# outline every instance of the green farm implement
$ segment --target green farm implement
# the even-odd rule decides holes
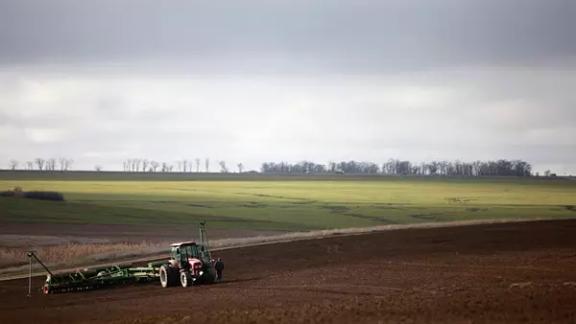
[[[179,284],[183,287],[188,287],[195,284],[204,283],[214,283],[216,279],[216,272],[214,268],[214,262],[209,251],[204,223],[200,227],[200,242],[190,241],[171,244],[169,260],[148,263],[146,266],[116,265],[92,269],[85,269],[67,273],[54,274],[42,262],[32,250],[27,253],[30,260],[35,259],[48,273],[42,291],[46,294],[90,290],[104,287],[115,286],[129,283],[159,281],[162,287],[175,286]]]

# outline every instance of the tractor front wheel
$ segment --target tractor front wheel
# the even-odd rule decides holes
[[[168,287],[173,286],[177,283],[178,279],[178,274],[177,270],[172,267],[168,265],[162,265],[159,270],[159,274],[161,285],[164,288]]]
[[[183,287],[185,288],[191,286],[193,282],[191,275],[187,272],[189,271],[181,271],[180,274],[180,282],[182,286]]]

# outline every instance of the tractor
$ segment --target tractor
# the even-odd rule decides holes
[[[151,262],[144,266],[133,267],[132,265],[114,265],[93,269],[84,269],[73,272],[56,274],[52,273],[33,251],[28,251],[30,263],[29,292],[31,288],[32,262],[34,258],[47,272],[46,281],[42,289],[45,294],[63,292],[82,291],[96,289],[103,287],[138,282],[147,282],[154,281],[159,279],[162,287],[176,286],[179,282],[182,287],[188,287],[194,284],[207,283],[214,283],[216,279],[216,273],[208,246],[208,242],[204,223],[200,223],[199,233],[201,238],[199,242],[192,241],[170,244],[170,260]]]
[[[215,282],[216,278],[214,263],[207,248],[203,245],[192,241],[188,242],[175,243],[171,245],[170,256],[170,260],[159,267],[159,275],[161,286],[164,288],[177,285],[178,281],[182,287],[188,287],[196,283],[211,283]]]

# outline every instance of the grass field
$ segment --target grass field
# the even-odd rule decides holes
[[[511,178],[471,179],[441,178],[393,178],[377,177],[371,178],[333,177],[305,179],[301,178],[221,177],[216,179],[190,178],[185,181],[177,181],[172,177],[134,180],[130,178],[83,178],[74,180],[59,178],[33,180],[33,177],[4,177],[0,177],[0,191],[19,186],[26,190],[51,190],[64,193],[66,202],[37,201],[26,199],[0,198],[0,223],[113,224],[191,224],[206,220],[212,228],[275,230],[287,231],[354,227],[388,224],[400,224],[460,220],[513,218],[519,219],[576,217],[576,181],[564,179]]]

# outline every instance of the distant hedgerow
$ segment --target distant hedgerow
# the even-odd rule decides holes
[[[58,201],[64,201],[64,197],[62,193],[51,191],[35,191],[25,192],[20,188],[18,187],[13,190],[3,191],[0,192],[0,197],[8,197],[23,198],[43,200]]]
[[[0,197],[13,197],[15,196],[15,192],[10,190],[6,191],[1,191],[0,193]]]
[[[57,192],[49,191],[29,191],[31,192],[26,192],[22,195],[26,198],[44,200],[59,201],[63,201],[64,197],[61,193]]]

